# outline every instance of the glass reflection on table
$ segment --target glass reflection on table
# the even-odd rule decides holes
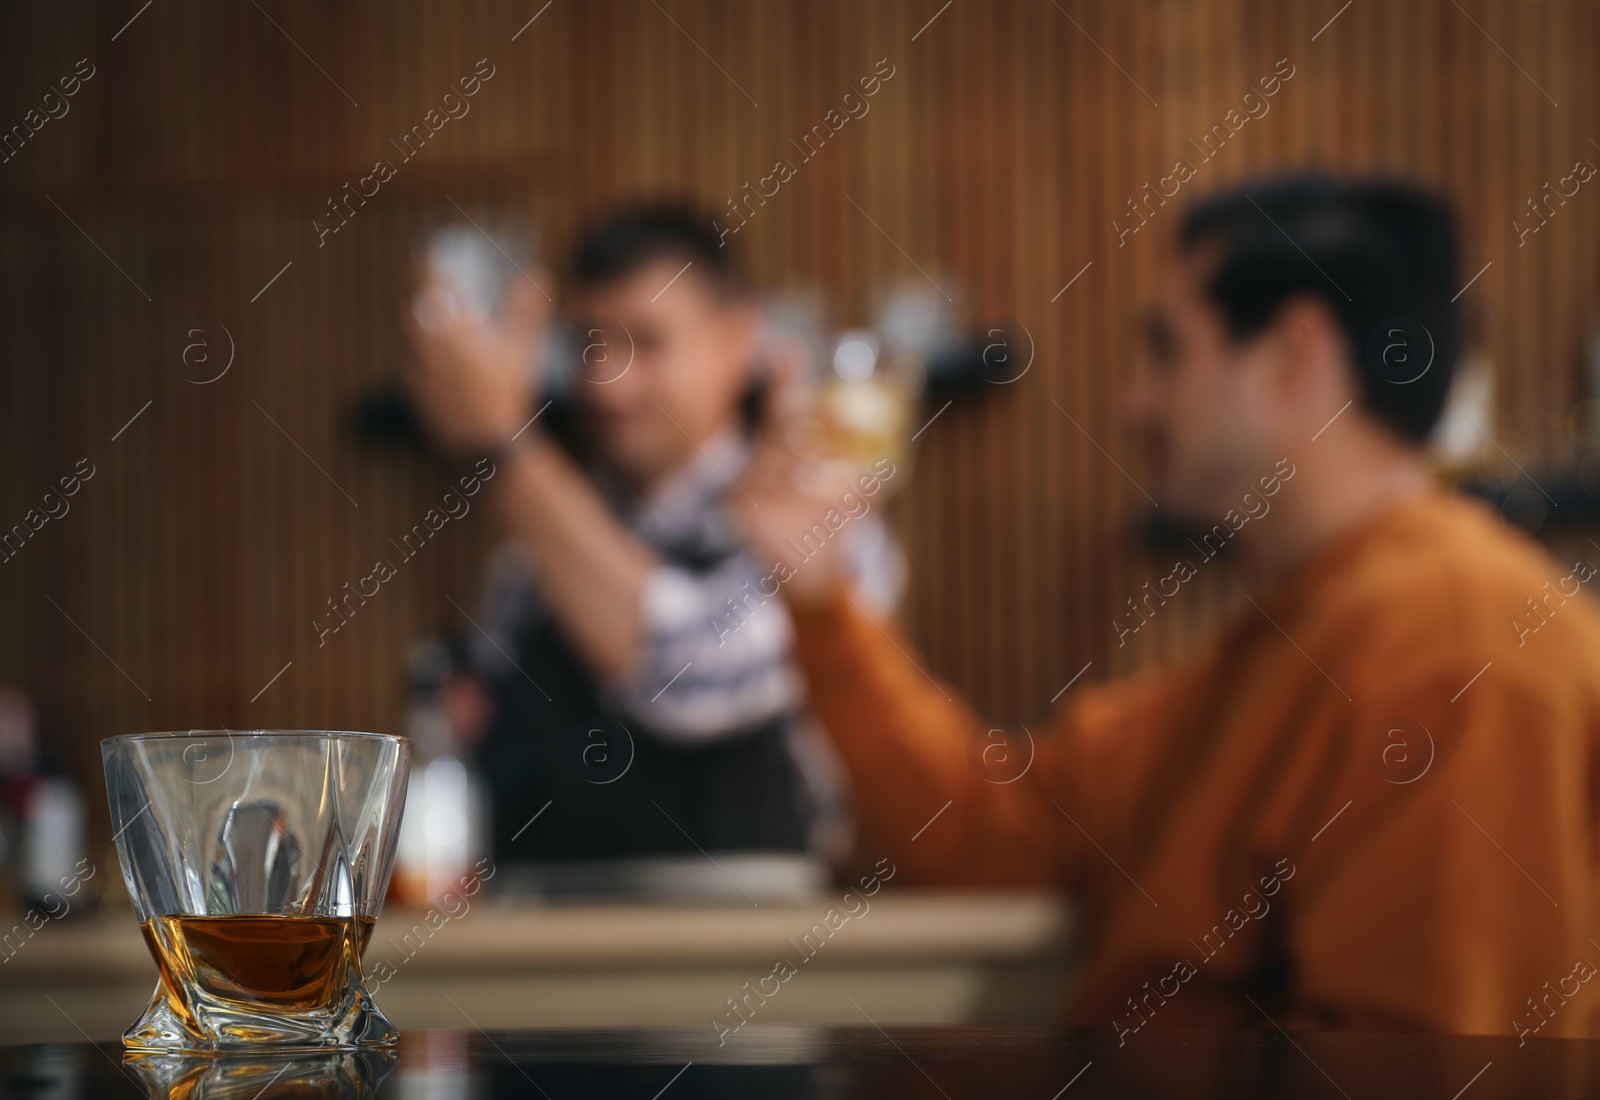
[[[211,1055],[129,1052],[122,1060],[123,1068],[144,1087],[151,1100],[335,1100],[371,1100],[378,1087],[398,1063],[399,1055],[392,1048],[362,1051],[314,1052],[261,1056],[234,1054]]]

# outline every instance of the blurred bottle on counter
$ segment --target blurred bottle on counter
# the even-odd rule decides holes
[[[82,793],[45,750],[39,729],[38,708],[28,693],[16,687],[0,686],[0,864],[5,870],[0,883],[0,908],[22,909],[41,908],[52,916],[64,915],[78,894],[86,868],[86,804]],[[63,891],[70,888],[73,899],[63,898]]]
[[[420,908],[438,904],[448,893],[460,897],[463,881],[471,877],[476,861],[488,854],[488,795],[484,784],[463,759],[485,724],[488,701],[476,679],[465,671],[462,654],[438,637],[427,637],[413,647],[410,659],[410,707],[406,734],[414,741],[411,770],[389,895],[399,904]]]

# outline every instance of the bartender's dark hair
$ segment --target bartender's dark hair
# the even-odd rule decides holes
[[[1462,337],[1462,320],[1452,297],[1458,292],[1457,235],[1453,212],[1444,200],[1412,184],[1388,180],[1342,181],[1319,174],[1305,174],[1251,183],[1201,202],[1186,214],[1179,237],[1187,251],[1216,249],[1217,257],[1206,288],[1238,341],[1266,329],[1286,301],[1309,294],[1325,301],[1340,319],[1359,378],[1363,404],[1372,415],[1408,440],[1421,441],[1432,431],[1446,399]]]
[[[711,229],[712,219],[685,202],[653,201],[622,207],[589,226],[574,244],[569,273],[571,286],[579,291],[615,282],[663,259],[679,265],[692,263],[691,271],[723,295],[735,293],[744,287],[731,249],[722,247],[720,236]]]

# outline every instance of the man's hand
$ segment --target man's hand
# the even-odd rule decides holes
[[[803,366],[797,355],[780,357],[767,396],[762,436],[740,485],[743,492],[731,491],[726,499],[732,516],[745,537],[750,552],[766,566],[781,560],[788,562],[795,572],[783,585],[783,592],[792,603],[817,602],[831,593],[842,581],[837,538],[830,538],[808,558],[802,559],[788,540],[798,540],[830,510],[839,506],[840,495],[853,488],[858,470],[824,455],[817,441],[817,423],[800,408],[799,383]]]
[[[549,311],[547,299],[525,279],[508,289],[506,317],[500,322],[472,314],[455,303],[448,284],[423,267],[416,292],[402,321],[413,350],[403,376],[414,410],[437,443],[452,454],[470,455],[503,446],[529,420],[536,383],[534,357]]]

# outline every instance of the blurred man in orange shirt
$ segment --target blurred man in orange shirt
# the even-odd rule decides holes
[[[1149,364],[1125,396],[1127,420],[1146,449],[1161,511],[1204,529],[1166,574],[1131,598],[1112,627],[1122,638],[1151,618],[1222,545],[1235,542],[1247,565],[1247,601],[1217,637],[1185,662],[1123,682],[1071,691],[1023,769],[985,767],[988,724],[926,676],[893,624],[872,620],[849,600],[825,556],[790,565],[785,582],[813,704],[849,763],[867,824],[908,881],[946,885],[1062,885],[1085,899],[1085,961],[1067,1013],[1073,1023],[1113,1027],[1124,1045],[1147,1028],[1242,1023],[1555,1036],[1595,1035],[1600,992],[1585,985],[1596,972],[1596,735],[1600,730],[1600,620],[1585,589],[1596,573],[1591,561],[1557,562],[1480,506],[1434,486],[1421,444],[1442,412],[1459,341],[1457,249],[1451,212],[1410,186],[1301,177],[1225,194],[1188,213],[1150,329]],[[777,560],[831,501],[799,492],[794,455],[772,442],[743,486],[760,507],[734,502],[755,545]]]

